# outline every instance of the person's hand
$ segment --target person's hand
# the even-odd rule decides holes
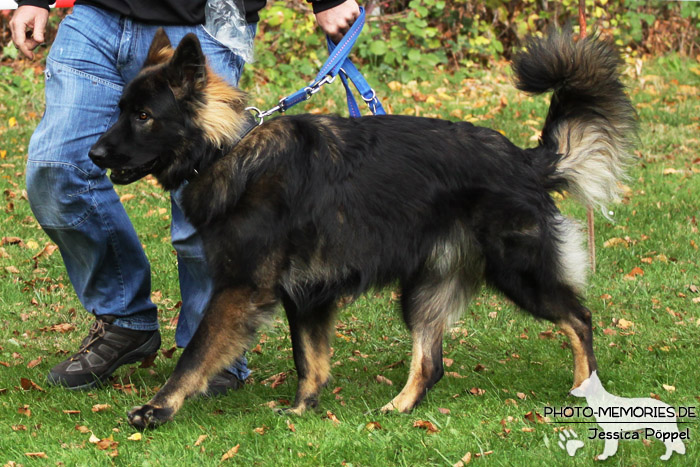
[[[346,0],[345,2],[334,7],[316,14],[316,19],[319,26],[331,39],[334,43],[338,43],[349,29],[360,14],[359,6],[355,0]]]
[[[49,14],[48,10],[44,8],[27,5],[17,8],[10,22],[10,27],[13,41],[16,47],[26,56],[31,59],[35,58],[32,52],[38,45],[44,42],[44,34]],[[28,30],[32,30],[31,36],[26,35]]]

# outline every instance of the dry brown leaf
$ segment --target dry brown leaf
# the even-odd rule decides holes
[[[446,415],[448,415],[452,412],[449,409],[445,408],[438,408],[438,410],[441,414]]]
[[[26,378],[21,378],[20,380],[20,384],[23,390],[36,390],[41,392],[45,392],[45,390],[39,386],[39,385],[32,381]]]
[[[241,444],[237,444],[237,445],[233,447],[223,455],[220,461],[222,462],[230,459],[234,457],[237,453],[239,449],[240,445]]]
[[[135,198],[135,195],[133,194],[125,194],[120,197],[120,201],[123,203],[127,202]]]
[[[328,419],[332,421],[333,423],[337,425],[341,423],[340,422],[336,415],[331,412],[332,411],[327,411],[326,415]]]
[[[257,427],[253,429],[254,432],[260,435],[264,435],[266,431],[267,426],[262,426],[264,427]]]
[[[172,347],[166,350],[165,349],[161,350],[162,355],[166,358],[168,359],[172,358],[172,357],[174,353],[177,349],[177,346],[172,346]]]
[[[544,423],[544,419],[541,414],[537,413],[539,412],[534,412],[534,414],[531,410],[530,412],[526,413],[524,417],[527,421],[529,421],[533,423]]]
[[[467,452],[458,462],[453,465],[453,467],[462,467],[467,464],[471,462],[472,458],[472,456],[471,452]]]
[[[486,391],[483,389],[475,387],[474,387],[469,390],[469,391],[472,395],[481,396],[483,396],[484,395]]]
[[[676,390],[675,386],[670,385],[662,384],[662,386],[666,391],[670,392],[674,392]]]
[[[381,375],[377,375],[375,379],[379,383],[391,386],[393,385],[393,382],[387,378]]]
[[[428,434],[432,434],[440,432],[439,431],[439,430],[432,422],[425,420],[418,420],[414,422],[413,427],[424,429],[426,430]]]
[[[626,248],[630,247],[629,246],[629,242],[626,240],[622,238],[612,238],[608,240],[603,243],[604,248],[609,248],[617,246],[623,246]]]
[[[109,404],[96,404],[91,408],[92,412],[99,412],[111,409],[111,405]]]
[[[266,385],[271,385],[272,388],[275,388],[280,385],[286,380],[287,376],[287,372],[280,372],[269,377],[261,381],[261,384]]]
[[[638,276],[643,276],[644,272],[642,268],[638,267],[634,267],[630,272],[623,277],[623,279],[628,280],[636,280],[637,275]]]
[[[142,434],[139,432],[135,432],[127,438],[128,440],[133,441],[141,441],[142,439]]]
[[[8,266],[4,268],[8,273],[13,274],[20,274],[20,272],[18,268],[14,266]]]
[[[295,433],[296,432],[295,427],[296,426],[292,423],[287,418],[286,423],[289,430]]]
[[[382,429],[381,425],[379,422],[373,421],[371,422],[370,422],[365,425],[365,429],[366,429],[371,432],[372,431]]]
[[[26,431],[27,429],[26,425],[21,425],[12,425],[11,428],[14,431]]]
[[[75,429],[81,433],[85,434],[90,432],[90,430],[88,427],[81,425],[77,425],[76,424]]]
[[[203,441],[209,436],[205,434],[201,434],[197,439],[194,444],[194,446],[200,446],[203,442]]]
[[[32,458],[37,458],[46,459],[49,457],[43,452],[28,452],[30,453],[25,453],[26,456]]]
[[[79,414],[82,412],[79,410],[63,410],[61,411],[65,414]]]
[[[41,356],[34,360],[31,360],[26,367],[30,369],[33,368],[40,364],[42,360],[42,358]]]
[[[617,328],[623,329],[627,329],[634,326],[634,322],[632,322],[623,318],[617,320],[615,324]]]
[[[521,392],[517,392],[516,395],[519,399],[524,400],[528,397],[527,396],[526,394]]]
[[[29,405],[24,404],[26,405],[24,405],[18,409],[18,413],[22,415],[24,415],[28,417],[31,417],[31,410],[29,406]]]
[[[57,246],[51,243],[47,243],[43,249],[38,253],[33,256],[32,259],[36,260],[43,257],[50,257],[58,248]]]

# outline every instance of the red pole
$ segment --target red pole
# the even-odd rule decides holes
[[[594,224],[594,213],[592,207],[588,206],[587,211],[588,240],[589,254],[589,260],[593,273],[596,269],[595,229]],[[585,38],[587,34],[585,11],[585,0],[579,0],[578,5],[578,17],[580,28],[580,38]]]

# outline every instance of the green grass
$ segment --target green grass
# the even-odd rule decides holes
[[[126,410],[150,397],[165,381],[177,360],[160,355],[154,368],[120,368],[112,387],[77,393],[46,386],[45,373],[79,345],[91,322],[74,295],[58,253],[34,258],[49,241],[34,221],[22,189],[28,140],[42,109],[42,77],[29,70],[25,76],[4,68],[1,76],[15,82],[2,88],[0,132],[0,229],[2,237],[19,237],[23,244],[5,243],[0,251],[0,462],[28,465],[159,465],[216,464],[231,447],[241,445],[231,462],[262,465],[452,465],[469,452],[473,462],[500,465],[588,464],[603,450],[603,441],[586,440],[588,424],[531,423],[524,418],[528,412],[543,414],[546,406],[583,405],[583,401],[567,395],[572,379],[572,362],[565,338],[548,323],[534,321],[486,288],[445,339],[444,352],[449,372],[411,415],[381,415],[375,411],[393,397],[405,382],[411,345],[390,290],[370,294],[341,310],[334,344],[332,379],[317,411],[293,418],[276,415],[268,406],[293,399],[296,381],[287,326],[281,316],[260,332],[260,352],[249,354],[253,377],[243,389],[221,398],[189,400],[173,423],[144,433],[141,441],[127,439],[136,432],[126,423]],[[698,218],[700,185],[700,80],[698,63],[672,56],[644,62],[639,73],[631,60],[624,76],[641,118],[639,161],[631,170],[627,197],[614,210],[615,223],[596,217],[597,272],[591,277],[586,303],[594,311],[595,345],[602,381],[611,393],[629,397],[648,397],[652,392],[674,406],[700,406],[700,385],[696,376],[700,344],[700,304],[691,286],[700,286]],[[393,112],[470,120],[501,130],[520,145],[532,145],[531,138],[542,127],[548,99],[523,96],[511,88],[507,69],[499,67],[491,71],[465,70],[455,76],[417,77],[415,83],[384,83],[368,77]],[[175,257],[169,241],[168,197],[146,180],[120,189],[154,269],[154,299],[159,306],[165,349],[172,346],[178,298]],[[660,442],[622,441],[617,454],[606,463],[617,465],[654,465],[664,449]],[[267,108],[293,90],[259,85],[250,69],[243,84],[259,107]],[[339,83],[317,95],[298,111],[346,112]],[[674,455],[668,465],[700,465],[700,425],[693,423],[685,456]],[[586,444],[573,459],[557,447],[558,429],[569,426]],[[584,220],[585,211],[565,198],[561,203],[565,213]],[[274,388],[262,382],[281,371],[290,374],[284,383]],[[413,426],[419,420],[432,422],[439,431],[433,434]],[[91,435],[116,442],[104,449],[90,442]],[[32,381],[44,390],[22,390],[22,377]],[[69,322],[74,328],[61,333],[50,326]],[[393,381],[393,387],[376,381],[378,374]],[[95,404],[110,404],[108,409],[93,413]],[[44,452],[47,458],[30,458],[27,453]],[[638,267],[644,275],[624,277]],[[208,436],[196,447],[195,443],[202,434]]]

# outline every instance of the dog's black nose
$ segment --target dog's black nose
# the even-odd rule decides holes
[[[107,150],[104,145],[96,144],[90,149],[89,154],[90,159],[97,165],[101,167],[107,156]]]

